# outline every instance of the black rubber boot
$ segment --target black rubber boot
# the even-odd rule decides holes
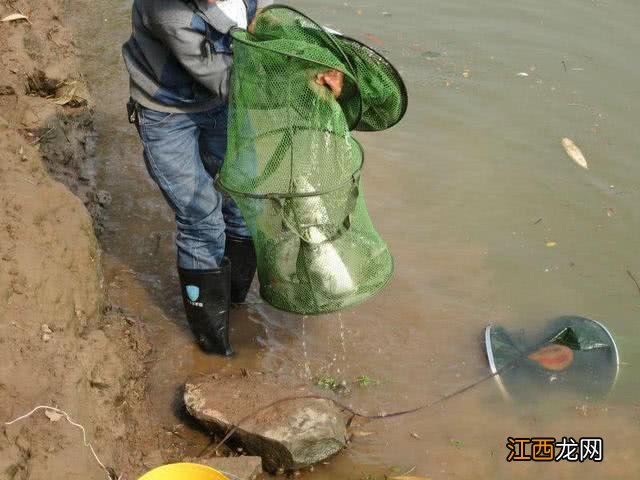
[[[254,246],[251,238],[234,236],[226,233],[225,256],[230,260],[231,266],[231,303],[243,303],[245,300],[256,272],[256,256]]]
[[[230,274],[230,261],[225,258],[220,268],[209,270],[189,270],[178,268],[181,286],[181,291],[187,319],[199,345],[203,351],[231,357],[234,353],[229,341]]]

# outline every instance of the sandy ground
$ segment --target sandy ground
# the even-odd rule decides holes
[[[37,2],[0,0],[0,19],[19,11],[29,18],[0,24],[0,425],[41,405],[53,405],[70,413],[74,420],[84,425],[102,461],[127,479],[145,469],[145,455],[159,438],[148,418],[145,396],[145,373],[151,349],[140,322],[110,304],[104,294],[100,249],[94,232],[99,231],[103,206],[109,203],[108,193],[96,191],[91,155],[93,140],[90,99],[76,65],[77,49],[62,19],[62,0],[44,0]],[[61,419],[54,422],[40,411],[27,420],[0,428],[0,479],[18,480],[52,478],[76,479],[105,478],[105,474],[82,444],[82,433]]]

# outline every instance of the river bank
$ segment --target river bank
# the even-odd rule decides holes
[[[628,75],[634,42],[624,43],[626,55],[611,55],[633,31],[629,20],[637,7],[554,5],[549,2],[527,9],[502,0],[453,6],[446,2],[407,0],[393,6],[378,0],[363,5],[295,0],[296,7],[327,25],[370,43],[388,55],[407,81],[412,105],[400,126],[378,135],[359,135],[368,154],[363,179],[373,223],[391,247],[397,266],[395,280],[378,296],[355,309],[319,317],[290,316],[262,304],[253,290],[249,304],[231,311],[231,338],[238,355],[232,360],[204,355],[194,346],[182,309],[175,264],[175,220],[143,164],[138,133],[126,121],[127,75],[121,60],[120,47],[130,34],[130,0],[69,1],[81,15],[73,15],[78,40],[92,46],[80,51],[82,69],[97,101],[94,121],[97,130],[98,184],[113,195],[101,241],[104,253],[105,281],[113,301],[143,321],[155,350],[148,377],[148,396],[153,417],[169,433],[159,442],[158,455],[166,461],[181,459],[166,448],[176,438],[195,456],[210,440],[176,416],[175,400],[186,378],[203,373],[228,374],[242,369],[275,373],[300,384],[322,378],[350,382],[365,375],[377,381],[368,388],[354,388],[346,402],[359,410],[372,413],[415,407],[477,380],[488,372],[479,336],[489,322],[534,332],[557,314],[577,313],[606,322],[621,345],[624,361],[634,365],[636,323],[632,308],[638,295],[624,270],[640,271],[629,256],[637,236],[636,187],[628,173],[636,172],[632,109],[621,108],[623,98],[633,98],[637,75]],[[590,404],[585,398],[550,399],[537,406],[505,404],[492,381],[424,413],[365,425],[366,437],[358,438],[347,451],[301,476],[312,480],[382,478],[392,470],[436,478],[537,478],[548,473],[548,463],[506,463],[506,438],[513,435],[602,436],[607,444],[607,460],[600,465],[560,463],[552,467],[556,478],[611,476],[633,478],[640,466],[632,446],[638,436],[635,385],[625,366],[614,398],[605,404]],[[590,172],[583,171],[567,158],[560,142],[564,135],[575,139],[589,158]],[[610,21],[622,35],[595,35],[590,49],[598,56],[586,59],[584,28],[601,33]],[[486,28],[486,37],[477,38],[479,23]],[[620,93],[605,87],[620,81]],[[614,190],[595,188],[603,183],[617,186]],[[590,134],[596,122],[599,134]],[[515,75],[526,70],[529,78]]]
[[[102,230],[103,210],[109,202],[109,194],[97,189],[93,160],[95,140],[92,117],[92,102],[77,64],[78,49],[64,18],[63,1],[49,0],[36,3],[4,1],[0,6],[0,18],[16,18],[0,23],[0,246],[0,419],[3,423],[26,413],[38,405],[53,406],[68,412],[72,419],[84,426],[100,460],[116,473],[144,470],[144,451],[149,451],[148,442],[157,435],[145,414],[146,360],[152,351],[141,324],[111,303],[105,293],[101,250],[95,234]],[[2,429],[0,437],[0,478],[16,480],[31,478],[104,478],[105,474],[83,444],[81,433],[58,416],[41,412]]]
[[[479,336],[489,322],[534,332],[549,318],[572,312],[606,322],[619,342],[624,363],[616,391],[606,403],[577,397],[547,399],[539,405],[505,404],[492,381],[417,415],[369,423],[344,453],[300,475],[304,479],[383,479],[394,473],[442,478],[539,478],[548,474],[562,479],[637,478],[640,474],[636,367],[638,355],[637,289],[625,271],[640,272],[633,250],[638,238],[638,173],[634,99],[640,74],[632,59],[640,40],[633,23],[639,7],[632,2],[582,4],[576,1],[521,6],[502,0],[452,5],[448,2],[407,0],[394,5],[378,0],[363,5],[296,0],[296,6],[325,24],[372,43],[392,59],[407,81],[412,104],[402,125],[378,136],[361,135],[368,155],[364,178],[371,215],[396,258],[397,276],[385,292],[356,309],[316,318],[287,315],[267,307],[252,293],[249,304],[232,310],[232,341],[239,354],[232,361],[204,355],[195,348],[183,314],[175,268],[175,221],[146,171],[135,129],[126,122],[127,76],[121,62],[120,46],[130,33],[130,0],[65,0],[72,13],[63,18],[62,2],[0,2],[0,16],[21,9],[31,21],[0,23],[2,55],[0,93],[0,111],[2,117],[0,247],[0,289],[8,298],[0,303],[0,385],[0,421],[17,417],[45,399],[65,409],[87,428],[100,457],[132,478],[155,464],[198,456],[211,440],[188,422],[177,405],[185,378],[202,373],[230,374],[242,369],[274,372],[299,384],[321,378],[329,385],[365,378],[376,380],[367,388],[355,388],[345,400],[356,409],[371,413],[409,408],[438,398],[486,375],[487,367]],[[72,81],[84,75],[96,101],[86,142],[90,153],[95,139],[96,181],[113,199],[101,221],[102,281],[91,263],[93,236],[85,233],[90,223],[82,204],[38,167],[48,139],[72,146],[69,129],[51,128],[44,120],[88,111],[88,107],[54,104],[70,97],[62,92],[50,98],[26,95],[29,75],[37,68],[55,76],[56,64],[65,65]],[[82,450],[80,431],[39,414],[0,433],[0,478],[44,478],[105,478],[87,451]],[[604,463],[506,463],[508,436],[602,437],[606,445]],[[574,138],[588,156],[590,171],[584,171],[567,158],[560,143],[563,136]],[[75,315],[75,309],[98,312],[100,302],[108,315]],[[125,379],[106,388],[101,376]],[[71,44],[70,21],[77,43]]]

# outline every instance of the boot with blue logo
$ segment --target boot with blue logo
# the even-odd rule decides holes
[[[188,322],[201,349],[208,353],[232,356],[234,353],[229,341],[230,274],[230,262],[226,257],[221,267],[209,270],[189,270],[178,268],[183,301]]]
[[[245,300],[256,272],[256,255],[252,238],[236,236],[226,233],[225,256],[231,261],[231,302],[235,304],[243,303]]]

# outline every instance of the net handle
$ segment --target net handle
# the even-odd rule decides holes
[[[377,50],[370,46],[352,37],[341,34],[338,36],[345,42],[350,43],[370,52],[382,59],[388,66],[396,79],[397,83],[399,86],[402,99],[402,110],[400,115],[398,115],[398,119],[393,123],[388,125],[384,130],[390,129],[399,123],[403,119],[407,112],[408,108],[408,90],[403,78],[399,71],[391,61]],[[354,130],[363,131],[368,131],[360,128],[360,121]],[[359,74],[356,70],[356,76]]]

